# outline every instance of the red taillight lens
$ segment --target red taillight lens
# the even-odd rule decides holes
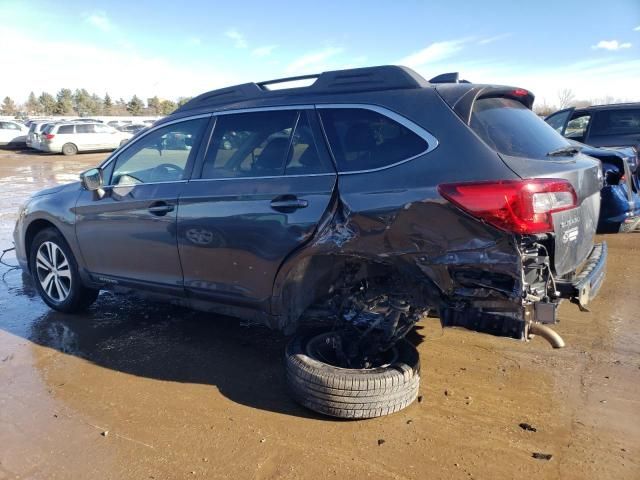
[[[56,136],[53,134],[45,134],[44,137],[45,139],[50,140],[54,138]]]
[[[520,97],[529,95],[529,93],[527,90],[523,89],[516,89],[512,91],[512,95]]]
[[[577,196],[572,186],[568,181],[559,179],[532,179],[530,180],[508,180],[493,182],[442,184],[438,188],[441,195],[473,216],[481,219],[498,228],[516,233],[527,234],[550,232],[554,231],[552,213],[577,207]]]

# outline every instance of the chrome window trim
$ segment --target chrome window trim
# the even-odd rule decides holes
[[[207,114],[202,114],[185,117],[183,117],[154,126],[140,136],[136,138],[134,142],[128,142],[114,151],[111,155],[100,164],[98,168],[105,169],[116,157],[143,138],[161,128],[174,124],[186,121],[203,118],[209,118],[213,116],[213,113],[205,113]]]
[[[242,108],[238,109],[217,111],[212,113],[214,116],[218,116],[234,114],[249,113],[255,113],[265,111],[265,112],[270,111],[295,110],[311,110],[315,109],[315,105],[311,104],[302,104],[300,105],[285,105],[279,106],[257,107]]]
[[[333,176],[335,177],[338,174],[335,172],[329,172],[327,173],[304,174],[282,175],[261,176],[257,177],[237,177],[215,178],[203,178],[191,179],[187,182],[199,182],[220,181],[243,180],[277,179],[291,178],[310,177]]]
[[[134,184],[109,185],[105,185],[100,188],[128,188],[141,186],[146,185],[170,184],[181,183],[186,183],[190,180],[177,180],[175,181],[168,181],[150,182]]]
[[[434,150],[438,147],[439,143],[436,137],[425,129],[403,116],[387,108],[371,104],[353,103],[340,103],[338,104],[317,104],[315,108],[319,110],[328,109],[363,109],[373,111],[390,119],[402,125],[420,137],[427,142],[427,149],[420,153],[410,157],[391,164],[376,168],[351,171],[344,171],[338,170],[338,175],[349,175],[376,172],[388,169],[409,162]],[[326,140],[331,152],[331,145],[326,138]]]

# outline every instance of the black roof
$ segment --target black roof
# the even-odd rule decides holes
[[[331,71],[318,74],[293,77],[272,80],[255,83],[247,83],[211,91],[195,97],[178,109],[175,113],[206,107],[219,107],[248,100],[265,99],[272,97],[318,94],[329,94],[383,90],[414,89],[426,87],[430,84],[420,75],[406,67],[390,65],[372,67]],[[310,86],[294,88],[270,89],[274,85],[305,80],[315,80]]]
[[[574,109],[577,111],[604,110],[611,110],[629,108],[629,107],[640,108],[640,102],[628,102],[624,103],[607,104],[599,105],[593,105],[584,107],[576,108]]]

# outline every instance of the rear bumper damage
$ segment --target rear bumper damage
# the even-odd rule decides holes
[[[594,246],[581,272],[571,281],[556,280],[556,288],[560,294],[560,298],[566,298],[577,304],[582,308],[586,308],[589,303],[597,295],[605,276],[608,251],[606,241]]]
[[[604,242],[594,245],[581,271],[570,280],[555,279],[555,291],[547,297],[534,300],[532,294],[518,304],[493,302],[483,305],[479,300],[461,307],[446,307],[440,310],[440,318],[443,326],[460,327],[489,334],[523,340],[529,339],[533,335],[539,335],[549,341],[555,349],[565,345],[559,335],[545,325],[558,323],[557,314],[559,303],[563,298],[577,304],[582,310],[587,310],[587,306],[597,295],[605,277],[607,256],[607,246]]]

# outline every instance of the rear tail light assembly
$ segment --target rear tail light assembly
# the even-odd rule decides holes
[[[560,179],[529,179],[527,180],[509,180],[481,182],[442,184],[438,186],[439,193],[448,200],[471,215],[500,229],[519,234],[530,234],[554,232],[552,213],[577,207],[577,197],[574,189],[568,181]]]
[[[54,138],[56,136],[53,134],[45,134],[43,135],[46,140],[50,140]]]

